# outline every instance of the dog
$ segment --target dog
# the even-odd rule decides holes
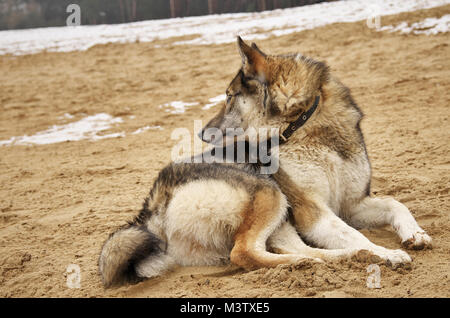
[[[373,244],[356,229],[391,224],[400,237],[404,247],[412,249],[431,248],[432,240],[416,222],[407,207],[391,198],[376,198],[370,196],[371,169],[360,125],[363,114],[354,101],[348,88],[331,75],[325,64],[299,54],[279,55],[267,55],[254,44],[250,47],[238,36],[238,47],[243,65],[226,90],[227,99],[221,110],[202,130],[201,137],[207,143],[231,143],[228,133],[231,129],[277,131],[283,132],[274,136],[258,136],[259,140],[276,137],[280,143],[271,150],[278,153],[279,167],[273,174],[261,174],[261,163],[171,163],[160,172],[140,212],[133,220],[110,235],[102,247],[99,259],[99,270],[105,287],[136,282],[159,275],[176,265],[217,265],[231,262],[247,270],[286,264],[294,264],[306,259],[325,261],[348,258],[365,249],[394,266],[411,262],[409,255],[400,249],[392,250]],[[220,130],[222,138],[211,138],[210,129]]]

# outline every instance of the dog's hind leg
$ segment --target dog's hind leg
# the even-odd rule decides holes
[[[432,240],[418,224],[406,206],[392,198],[378,198],[366,197],[349,211],[348,223],[357,228],[366,228],[377,227],[385,225],[391,225],[395,230],[402,241],[402,245],[406,248],[411,249],[418,249],[431,248],[432,244]]]
[[[243,220],[235,235],[234,244],[230,256],[231,262],[248,270],[251,270],[263,267],[274,267],[280,264],[294,264],[311,257],[295,254],[287,254],[281,255],[268,252],[266,248],[266,243],[269,237],[284,220],[287,212],[287,202],[285,197],[278,189],[270,187],[263,187],[256,191],[252,199],[244,211]]]
[[[354,249],[350,248],[346,249],[323,249],[311,247],[305,244],[297,232],[293,225],[288,222],[284,222],[281,226],[278,227],[268,240],[267,245],[269,249],[279,254],[293,254],[304,255],[309,258],[319,259],[325,261],[333,261],[343,259],[347,259],[358,253],[359,249]]]

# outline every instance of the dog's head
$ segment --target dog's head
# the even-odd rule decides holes
[[[251,127],[257,130],[261,128],[273,128],[282,129],[283,125],[294,120],[309,107],[320,89],[328,80],[328,68],[324,63],[313,60],[300,54],[284,55],[268,55],[262,52],[254,43],[250,47],[238,36],[238,47],[242,60],[242,65],[239,71],[229,85],[226,91],[227,99],[219,113],[205,126],[201,134],[202,139],[207,142],[214,142],[210,135],[205,133],[209,129],[219,130],[224,137],[230,129],[242,128],[244,131]]]

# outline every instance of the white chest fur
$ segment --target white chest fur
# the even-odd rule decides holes
[[[341,216],[345,216],[347,208],[364,197],[370,178],[370,165],[365,154],[363,153],[356,155],[350,159],[342,159],[337,153],[331,152],[321,152],[314,155],[309,154],[301,155],[295,155],[292,153],[282,153],[280,160],[280,167],[290,176],[292,181],[302,190],[320,197],[322,201],[327,203],[334,213]]]

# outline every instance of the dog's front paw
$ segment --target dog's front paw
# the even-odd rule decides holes
[[[426,249],[431,249],[432,247],[432,241],[431,237],[427,235],[424,231],[420,231],[413,234],[413,236],[403,241],[402,242],[402,246],[407,249],[419,250]]]
[[[386,262],[386,263],[394,268],[399,267],[397,266],[403,265],[410,264],[412,261],[411,257],[405,252],[399,249],[395,250],[386,249],[384,248],[380,248],[382,249],[371,250],[372,253],[378,256]]]

